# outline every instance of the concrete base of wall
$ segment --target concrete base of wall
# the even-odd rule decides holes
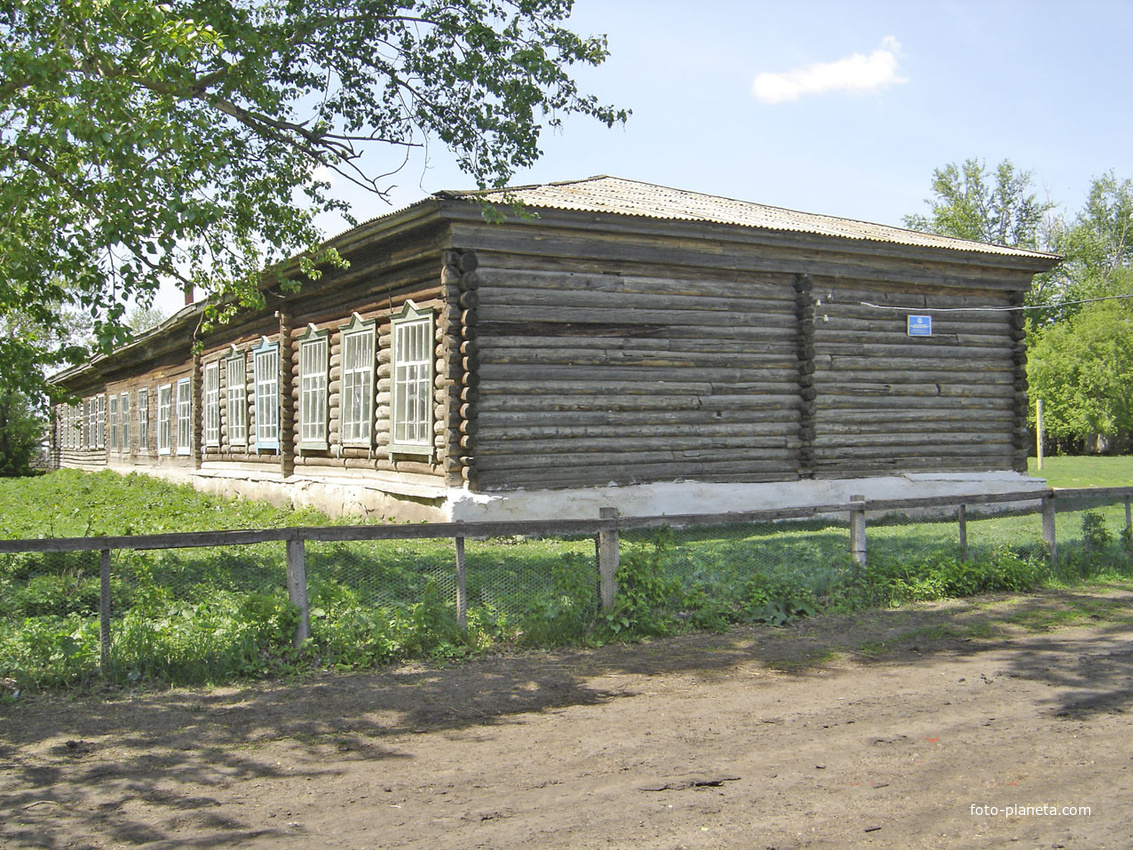
[[[297,475],[284,478],[277,473],[235,465],[225,467],[197,470],[171,467],[119,468],[119,472],[140,472],[177,483],[190,484],[200,491],[227,498],[260,500],[282,507],[313,508],[334,517],[354,517],[361,521],[380,521],[384,519],[418,522],[445,521],[449,516],[446,506],[446,492],[443,488],[359,478],[319,478]]]
[[[872,478],[811,480],[750,484],[712,484],[692,481],[562,490],[526,490],[477,494],[462,490],[360,478],[318,478],[296,475],[284,479],[277,474],[238,467],[197,470],[161,466],[142,470],[131,468],[118,471],[140,471],[225,497],[263,500],[280,506],[311,507],[335,517],[356,517],[360,520],[433,521],[493,521],[539,519],[595,519],[601,507],[616,507],[623,516],[653,516],[725,513],[817,505],[843,504],[859,494],[869,500],[914,498],[1038,491],[1044,489],[1046,481],[1013,472],[913,474]]]
[[[1045,488],[1045,481],[1012,471],[977,473],[907,474],[887,477],[742,484],[713,484],[690,481],[641,485],[482,494],[451,492],[447,512],[452,520],[481,521],[541,518],[595,519],[600,507],[613,506],[624,516],[652,516],[724,513],[846,503],[854,496],[885,500],[1036,491]]]

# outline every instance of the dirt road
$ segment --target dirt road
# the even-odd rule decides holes
[[[895,848],[992,846],[1126,848],[1133,837],[1133,740],[1127,715],[1133,700],[1133,591],[1114,589],[967,601],[844,617],[824,617],[787,629],[764,628],[598,649],[512,654],[440,668],[411,666],[283,684],[72,699],[35,697],[0,707],[0,845],[7,847],[372,847]]]

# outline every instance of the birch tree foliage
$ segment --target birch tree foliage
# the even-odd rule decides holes
[[[1031,397],[1045,399],[1044,416],[1047,434],[1063,448],[1072,451],[1128,451],[1133,443],[1133,309],[1123,301],[1105,301],[1086,305],[1069,319],[1045,328],[1031,340],[1028,361],[1028,376]],[[1126,282],[1133,282],[1133,277],[1126,275]]]
[[[1032,174],[1028,171],[1021,171],[1009,160],[1003,160],[990,172],[984,161],[972,158],[959,165],[952,163],[933,171],[932,186],[933,197],[926,200],[931,212],[929,216],[911,214],[904,218],[905,225],[912,229],[1008,247],[1041,250],[1042,225],[1053,204],[1039,199],[1032,189]]]
[[[460,166],[480,187],[504,185],[514,172],[539,158],[540,132],[576,112],[612,126],[628,114],[580,91],[569,72],[574,65],[599,65],[607,56],[605,38],[579,36],[566,28],[569,0],[172,0],[0,0],[0,318],[18,311],[21,323],[48,329],[8,343],[5,354],[46,364],[75,361],[77,350],[42,345],[70,308],[91,315],[98,346],[105,351],[129,337],[125,317],[128,300],[147,302],[163,280],[176,279],[234,305],[257,305],[263,271],[299,254],[306,275],[339,258],[321,251],[315,217],[325,211],[349,212],[330,192],[329,178],[351,181],[382,197],[413,152],[432,139],[452,150]],[[368,168],[374,148],[386,167]]]

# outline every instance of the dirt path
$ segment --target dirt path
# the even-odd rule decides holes
[[[519,847],[794,848],[991,846],[1125,848],[1133,834],[1133,742],[1126,714],[1133,702],[1133,591],[1115,589],[936,605],[844,618],[824,617],[788,630],[759,629],[597,650],[518,654],[442,668],[416,666],[274,686],[139,695],[105,700],[31,699],[0,707],[0,845],[7,847]],[[1043,811],[1088,806],[1089,815]]]

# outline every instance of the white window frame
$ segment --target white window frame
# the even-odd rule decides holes
[[[106,397],[104,393],[96,398],[96,421],[95,444],[95,449],[105,449],[106,445]]]
[[[86,426],[82,448],[86,450],[93,450],[96,446],[96,441],[95,436],[97,424],[97,403],[95,397],[91,397],[84,402],[86,417]]]
[[[254,391],[255,395],[255,447],[257,451],[264,450],[279,451],[279,377],[280,359],[279,345],[263,336],[260,346],[253,350]]]
[[[157,398],[157,438],[158,455],[170,455],[172,447],[172,384],[166,384],[158,387]]]
[[[124,392],[119,395],[119,418],[120,426],[119,451],[123,453],[130,453],[130,400],[128,392]]]
[[[298,427],[300,449],[326,449],[328,445],[327,429],[328,419],[329,331],[320,331],[310,324],[307,330],[299,340],[300,385]]]
[[[191,454],[192,435],[192,390],[190,377],[177,380],[176,411],[176,454],[180,456],[186,456]]]
[[[420,309],[411,301],[407,301],[399,315],[391,317],[392,332],[391,371],[391,453],[431,455],[434,448],[434,352],[435,348],[433,311]]]
[[[149,451],[148,439],[149,423],[148,388],[139,388],[136,392],[136,402],[138,423],[137,427],[138,439],[138,451],[145,453]]]
[[[373,438],[374,402],[374,383],[376,356],[376,320],[363,321],[356,312],[350,324],[341,329],[341,335],[340,442],[345,446],[361,446],[370,448]]]
[[[109,450],[117,452],[119,449],[119,427],[118,396],[112,393],[109,398],[108,409],[109,437]]]
[[[203,369],[203,398],[204,414],[203,433],[205,446],[220,448],[220,361],[214,361],[205,365]]]
[[[226,428],[229,447],[247,447],[247,386],[246,359],[243,352],[235,352],[225,360],[226,380],[226,401],[227,407]]]

